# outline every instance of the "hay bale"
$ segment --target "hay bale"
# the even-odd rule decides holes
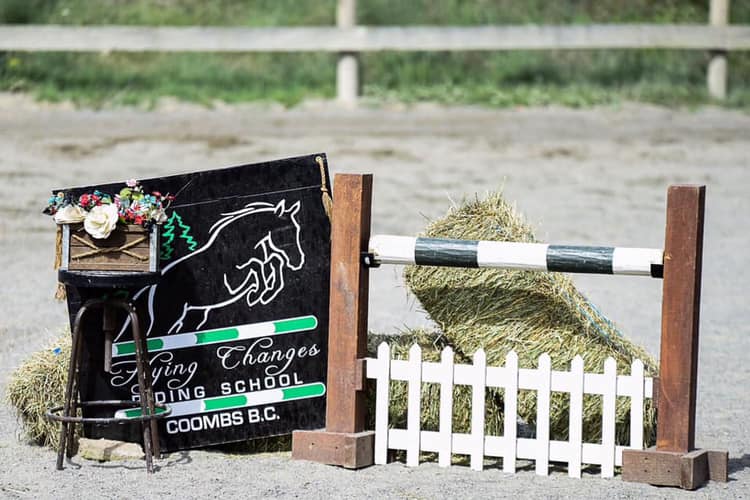
[[[11,406],[15,407],[25,435],[31,441],[40,445],[56,448],[59,442],[60,424],[46,419],[44,415],[48,408],[63,405],[65,386],[67,379],[68,361],[70,357],[71,343],[70,332],[65,332],[45,348],[35,353],[16,370],[12,374],[7,388],[6,399]],[[77,433],[74,442],[78,439]]]
[[[526,271],[410,266],[405,271],[405,282],[444,334],[447,343],[466,359],[480,347],[486,350],[488,365],[502,366],[509,350],[516,350],[521,367],[536,367],[539,355],[546,352],[551,356],[553,369],[568,370],[572,359],[577,355],[583,356],[586,372],[602,372],[605,358],[612,356],[617,361],[618,373],[630,373],[630,364],[635,359],[641,359],[649,376],[656,375],[657,363],[645,350],[624,337],[614,324],[609,320],[575,288],[569,275]],[[527,242],[536,242],[533,230],[498,192],[449,210],[446,216],[431,223],[426,230],[426,236],[461,239]],[[587,395],[584,399],[584,440],[595,443],[601,439],[601,397]],[[567,440],[569,396],[557,392],[551,399],[551,438]],[[617,440],[621,445],[629,439],[629,398],[617,398]],[[536,422],[536,392],[523,390],[519,395],[519,416],[531,425]],[[653,443],[655,432],[655,410],[649,400],[645,408],[644,432],[647,443]]]

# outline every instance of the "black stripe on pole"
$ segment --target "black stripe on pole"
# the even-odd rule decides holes
[[[420,265],[425,265],[474,268],[478,267],[477,259],[478,245],[478,241],[466,240],[434,239],[432,238],[417,238],[415,246],[415,264]]]
[[[650,267],[651,277],[656,278],[662,278],[663,280],[663,268],[664,268],[663,264],[651,264]]]
[[[596,274],[613,274],[613,269],[612,264],[614,247],[589,247],[558,245],[549,245],[546,256],[547,270],[553,272],[589,273]]]

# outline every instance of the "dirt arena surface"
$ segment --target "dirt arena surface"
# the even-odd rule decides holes
[[[54,451],[24,444],[12,408],[0,403],[0,497],[37,498],[251,497],[360,498],[528,497],[557,498],[745,498],[750,496],[750,325],[748,256],[750,252],[750,115],[712,108],[678,111],[636,104],[581,110],[554,108],[498,110],[428,106],[344,110],[327,103],[310,103],[291,110],[270,106],[217,106],[213,109],[165,102],[155,109],[75,110],[71,106],[38,104],[27,98],[0,94],[0,355],[0,389],[4,393],[11,372],[30,354],[40,349],[60,331],[66,319],[65,307],[52,300],[56,278],[52,269],[54,234],[53,221],[39,213],[52,188],[147,177],[254,162],[322,151],[328,153],[332,172],[369,172],[375,174],[373,232],[412,235],[456,202],[500,187],[538,229],[538,237],[550,242],[655,247],[663,246],[666,190],[669,183],[698,183],[707,185],[707,194],[696,442],[699,447],[730,450],[730,483],[713,483],[691,493],[584,475],[582,480],[569,479],[563,467],[547,477],[535,477],[532,464],[515,475],[506,475],[494,461],[480,474],[463,465],[441,470],[434,462],[407,469],[401,462],[354,472],[290,459],[289,454],[229,455],[210,450],[174,453],[159,462],[159,472],[147,478],[143,462],[98,464],[77,458],[61,472],[56,472]],[[575,278],[578,285],[622,330],[659,356],[661,281],[644,278],[589,276]],[[398,268],[385,267],[371,272],[370,329],[394,333],[405,326],[429,323],[403,286]]]

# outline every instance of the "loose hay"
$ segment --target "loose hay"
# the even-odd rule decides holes
[[[655,360],[642,348],[624,337],[612,322],[608,319],[576,289],[569,276],[557,273],[487,269],[469,269],[423,266],[411,266],[406,269],[405,280],[428,314],[439,326],[448,344],[466,360],[480,347],[486,351],[488,365],[503,366],[508,351],[515,350],[519,357],[519,366],[531,368],[537,366],[538,357],[545,352],[551,356],[553,369],[568,370],[575,355],[582,355],[587,372],[602,372],[605,359],[610,356],[616,359],[619,374],[630,374],[630,363],[636,358],[643,361],[647,375],[654,376],[657,370]],[[450,210],[446,216],[429,224],[425,236],[461,239],[527,242],[536,242],[533,230],[498,192]],[[567,439],[569,422],[568,415],[569,396],[561,393],[552,393],[550,414],[550,432],[553,439]],[[584,399],[584,441],[599,442],[601,438],[601,397],[587,395]],[[624,445],[629,439],[629,398],[617,398],[617,442]],[[536,394],[532,391],[520,391],[518,409],[519,416],[532,426],[536,420]],[[644,433],[646,444],[653,443],[655,435],[655,410],[650,400],[645,404]]]
[[[12,374],[7,389],[6,397],[9,404],[15,407],[26,436],[31,441],[37,444],[56,448],[59,442],[60,424],[46,419],[44,415],[48,408],[63,404],[71,346],[70,332],[66,332],[41,351],[35,353]],[[78,439],[77,433],[74,442]]]

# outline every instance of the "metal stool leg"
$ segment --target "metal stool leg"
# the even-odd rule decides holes
[[[88,309],[88,304],[84,304],[79,310],[75,317],[71,343],[71,354],[69,362],[68,376],[64,402],[63,416],[67,417],[71,415],[72,398],[77,397],[73,392],[75,387],[77,389],[76,381],[78,373],[79,354],[81,350],[82,338],[81,325],[83,317]],[[61,425],[60,440],[58,447],[58,453],[56,466],[57,470],[63,470],[64,456],[66,452],[66,446],[69,436],[69,430],[74,424],[63,421]],[[72,442],[72,435],[70,439]]]
[[[143,391],[145,395],[147,406],[150,415],[154,415],[156,406],[155,395],[153,391],[152,380],[150,365],[150,357],[148,352],[147,339],[140,328],[140,321],[138,324],[140,341],[142,346],[141,351],[143,354],[143,366],[145,367],[143,375],[145,384]],[[161,458],[159,438],[158,423],[156,419],[152,419],[148,422],[151,428],[152,453],[156,458]],[[137,315],[138,311],[131,304]]]
[[[71,351],[72,356],[75,356],[75,368],[72,383],[72,387],[69,414],[71,416],[76,416],[79,399],[80,375],[80,371],[83,347],[83,333],[79,328],[79,332],[76,343],[71,349],[75,348],[75,352]],[[66,447],[66,454],[68,458],[73,457],[75,431],[76,427],[75,423],[68,423],[68,429]]]
[[[136,362],[136,366],[138,381],[141,406],[143,415],[154,415],[152,391],[147,387],[146,380],[146,373],[151,371],[147,359],[148,357],[143,340],[138,316],[135,309],[132,305],[128,304],[132,334],[135,346]],[[147,470],[149,473],[153,473],[153,450],[152,429],[149,421],[142,421],[144,448]]]

